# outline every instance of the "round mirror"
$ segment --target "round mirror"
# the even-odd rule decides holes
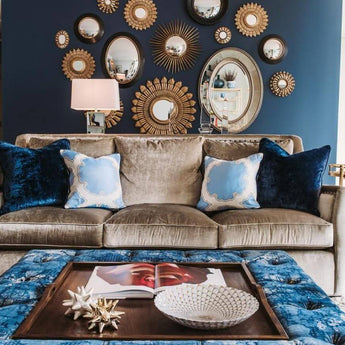
[[[145,9],[146,8],[141,7],[137,7],[137,9],[136,7],[134,13],[135,17],[139,20],[142,20],[146,18],[147,17],[147,13]]]
[[[104,26],[101,18],[93,14],[84,14],[77,19],[74,26],[75,34],[82,42],[91,44],[99,41],[102,37],[104,33]]]
[[[285,40],[281,37],[277,35],[271,35],[264,37],[260,43],[258,50],[260,56],[263,60],[264,61],[271,64],[275,64],[282,61],[285,57],[287,53],[287,46]]]
[[[220,44],[224,44],[228,43],[231,39],[232,35],[230,29],[227,27],[221,27],[217,29],[215,33],[215,37],[216,41]]]
[[[112,36],[104,46],[103,57],[104,68],[106,75],[117,80],[121,86],[126,87],[132,85],[140,76],[143,68],[144,60],[140,43],[132,35],[125,33],[119,33]]]
[[[255,26],[257,23],[257,18],[254,14],[250,14],[248,15],[247,15],[245,19],[246,23],[250,26]]]
[[[162,99],[157,99],[153,101],[150,107],[151,113],[157,120],[164,122],[169,121],[171,117],[174,113],[176,108],[176,104],[174,100],[172,99],[164,98],[160,98]]]
[[[85,70],[86,66],[85,61],[81,60],[74,60],[72,63],[72,67],[76,72],[80,73]]]
[[[205,64],[201,72],[199,79],[199,99],[200,105],[211,118],[211,123],[217,130],[221,129],[223,120],[225,117],[228,124],[228,131],[231,133],[237,133],[241,132],[250,126],[257,116],[262,104],[263,92],[263,85],[261,73],[255,61],[249,54],[238,48],[225,48],[212,55]]]
[[[95,61],[90,53],[82,49],[74,49],[65,54],[62,63],[62,69],[67,78],[71,80],[75,78],[86,79],[91,78],[95,70]]]
[[[228,0],[187,0],[187,7],[189,15],[197,22],[201,24],[207,25],[211,25],[215,23],[223,17],[226,12],[228,5]]]
[[[283,89],[287,87],[287,81],[283,79],[280,79],[277,83],[278,87],[281,89]]]
[[[58,47],[62,49],[66,48],[68,46],[69,42],[69,37],[68,33],[64,30],[60,30],[62,31],[58,31],[55,36],[55,42],[57,46]]]
[[[182,38],[178,36],[171,36],[166,40],[165,45],[165,49],[167,54],[171,56],[175,56],[180,57],[185,54],[187,49],[187,45],[186,41]]]

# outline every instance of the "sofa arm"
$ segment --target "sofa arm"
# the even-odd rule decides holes
[[[334,231],[334,240],[335,270],[335,294],[337,294],[345,296],[345,187],[333,186],[323,186],[321,192],[319,206],[320,213],[322,218],[333,223]]]

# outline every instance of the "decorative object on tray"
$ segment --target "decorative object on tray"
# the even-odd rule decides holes
[[[157,18],[157,10],[156,6],[152,0],[129,0],[125,6],[124,13],[124,17],[129,26],[136,30],[145,30],[153,25]]]
[[[281,36],[277,35],[268,35],[262,39],[259,45],[258,50],[261,59],[267,63],[272,64],[276,64],[280,62],[284,59],[287,54],[288,50],[286,42]]]
[[[70,40],[68,32],[64,30],[61,30],[57,32],[55,36],[55,42],[58,48],[62,49],[66,48],[69,44]]]
[[[224,27],[219,27],[215,32],[215,37],[216,41],[220,44],[224,44],[228,43],[231,39],[232,35],[230,29],[226,27],[222,26]]]
[[[228,0],[187,0],[187,9],[189,14],[191,18],[200,24],[205,25],[212,25],[219,21],[223,17],[227,10],[228,6]]]
[[[93,288],[86,290],[84,286],[77,287],[77,292],[74,292],[68,289],[68,293],[71,298],[63,301],[63,306],[67,306],[68,308],[64,314],[67,315],[74,314],[73,319],[76,320],[81,316],[85,315],[85,313],[92,311],[91,304],[95,304],[96,300],[93,296]]]
[[[62,66],[62,70],[68,79],[72,80],[72,79],[76,78],[80,79],[81,78],[87,78],[87,79],[91,78],[94,73],[95,69],[95,61],[91,54],[85,50],[81,49],[73,49],[66,54],[63,59]]]
[[[195,63],[199,55],[200,50],[199,39],[199,34],[197,28],[188,25],[177,20],[159,26],[154,36],[151,40],[151,45],[154,57],[154,61],[157,65],[162,66],[172,73],[174,73],[188,69],[191,69]]]
[[[159,134],[186,134],[188,129],[193,127],[191,123],[195,120],[194,114],[197,112],[194,106],[196,102],[193,99],[193,94],[188,92],[188,87],[184,86],[181,81],[177,82],[172,78],[168,80],[165,76],[160,81],[157,77],[153,81],[147,81],[146,85],[141,85],[139,91],[134,94],[136,98],[132,100],[133,105],[132,109],[133,115],[132,119],[135,120],[135,126],[140,128],[140,133]]]
[[[102,66],[106,76],[117,80],[122,87],[128,87],[134,84],[141,76],[145,61],[141,44],[133,35],[123,32],[118,32],[110,37],[104,46],[102,56]]]
[[[102,12],[107,13],[107,14],[112,13],[116,11],[119,5],[119,0],[97,0],[97,4],[99,8]]]
[[[295,88],[295,80],[293,76],[289,73],[284,71],[281,71],[276,73],[271,77],[270,82],[270,88],[271,90],[276,96],[281,97],[285,97],[291,95]]]
[[[75,22],[74,27],[74,31],[79,40],[84,43],[91,44],[98,42],[103,36],[104,32],[104,25],[102,19],[98,16],[94,14],[89,13],[79,16]]]
[[[345,175],[345,164],[330,164],[329,167],[329,175],[334,177],[338,177],[339,179],[339,186],[343,186]]]
[[[221,329],[233,326],[247,319],[255,313],[259,307],[259,302],[255,297],[248,293],[234,288],[214,285],[182,285],[165,290],[156,297],[154,301],[156,307],[166,316],[184,326],[199,329]]]
[[[257,36],[264,32],[267,27],[268,23],[268,17],[267,13],[262,6],[255,3],[247,3],[240,8],[237,12],[235,18],[235,23],[237,28],[242,34],[246,36],[253,37]]]
[[[105,327],[111,327],[117,330],[118,328],[118,324],[124,312],[117,311],[116,307],[118,303],[118,300],[112,300],[108,301],[104,298],[102,299],[98,299],[96,303],[91,303],[91,310],[84,314],[83,317],[89,319],[89,325],[88,329],[90,330],[98,326],[99,333],[102,333]]]

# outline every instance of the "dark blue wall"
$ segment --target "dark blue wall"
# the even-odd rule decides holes
[[[212,26],[201,26],[190,19],[185,8],[185,0],[154,0],[158,9],[158,19],[155,25],[146,31],[137,31],[129,27],[123,17],[123,9],[126,1],[120,0],[120,7],[114,14],[104,14],[98,9],[96,0],[61,0],[57,1],[37,0],[33,1],[21,0],[3,0],[3,81],[4,103],[4,139],[12,142],[18,134],[31,132],[42,133],[60,133],[85,132],[85,122],[82,113],[70,110],[70,81],[66,79],[61,70],[61,62],[64,55],[69,49],[78,48],[86,49],[94,56],[97,65],[94,77],[103,78],[101,63],[101,53],[103,45],[109,36],[118,31],[126,31],[135,35],[143,45],[146,62],[142,79],[132,87],[120,91],[125,107],[124,117],[118,125],[107,132],[138,132],[131,117],[131,100],[135,91],[148,79],[172,75],[153,63],[149,42],[158,23],[164,23],[179,18],[185,22],[198,27],[203,51],[193,70],[175,74],[174,79],[183,81],[197,97],[197,83],[199,73],[204,63],[211,54],[225,46],[216,43],[213,37],[215,29],[221,25],[229,26],[234,36],[228,45],[241,48],[250,53],[260,66],[265,86],[263,106],[257,119],[245,133],[284,133],[301,135],[306,149],[330,143],[333,149],[331,161],[335,163],[337,128],[338,98],[341,23],[341,0],[262,0],[258,1],[269,13],[269,26],[262,36],[254,38],[243,37],[237,30],[234,24],[234,16],[239,7],[247,1],[240,0],[229,0],[229,10],[220,23]],[[103,19],[105,26],[105,33],[101,41],[93,45],[89,45],[79,42],[73,32],[74,21],[79,15],[87,12],[96,13]],[[279,34],[285,38],[288,44],[289,52],[285,60],[277,65],[267,65],[258,56],[257,47],[262,37],[272,33]],[[291,96],[284,99],[276,97],[269,91],[268,84],[270,76],[280,70],[286,70],[293,74],[296,80],[296,90]],[[64,50],[58,49],[54,42],[55,33],[62,29],[68,30],[71,40],[70,45]],[[190,133],[197,133],[198,124],[197,119]]]

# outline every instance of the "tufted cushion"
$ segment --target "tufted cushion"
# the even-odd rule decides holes
[[[134,205],[121,210],[112,216],[105,224],[104,237],[104,247],[157,247],[190,248],[217,248],[218,238],[218,225],[203,213],[191,207],[182,205],[162,204],[146,204],[142,205]]]
[[[219,248],[275,248],[294,249],[329,248],[333,246],[333,225],[318,217],[301,211],[276,209],[258,209],[256,210],[231,210],[222,212],[213,216],[212,219],[221,225],[219,232]]]

